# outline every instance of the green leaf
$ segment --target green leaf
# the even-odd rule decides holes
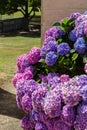
[[[87,63],[87,56],[86,54],[83,58],[83,63]]]
[[[68,18],[65,18],[62,23],[62,26],[65,27],[66,27],[68,22]]]
[[[71,18],[73,19],[70,19],[67,23],[69,26],[73,24],[75,22],[75,18]]]
[[[72,56],[72,61],[75,61],[78,57],[78,53],[74,53]]]
[[[75,51],[75,49],[72,49],[71,48],[70,53],[74,53]]]
[[[59,24],[61,23],[57,22],[52,25],[57,27],[61,25]]]
[[[62,38],[60,38],[56,41],[59,43],[61,43],[63,41]]]

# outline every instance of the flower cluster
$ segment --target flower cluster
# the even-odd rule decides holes
[[[73,13],[68,17],[54,24],[51,28],[46,31],[45,36],[43,43],[42,48],[33,47],[29,52],[18,57],[17,61],[17,65],[18,69],[13,79],[13,83],[17,91],[16,95],[16,99],[18,107],[24,111],[25,115],[21,121],[21,127],[25,130],[86,130],[87,128],[87,74],[87,19],[87,13],[86,11],[83,15],[77,12]]]

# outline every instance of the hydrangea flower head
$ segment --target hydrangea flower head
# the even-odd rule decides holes
[[[53,51],[51,51],[47,53],[46,58],[45,60],[47,65],[49,66],[53,66],[56,62],[58,58],[57,54]]]
[[[60,76],[60,81],[63,83],[69,81],[69,75],[63,74]]]
[[[36,47],[33,47],[29,53],[28,52],[27,57],[28,59],[30,64],[34,64],[38,62],[40,59],[40,55],[41,49]]]
[[[80,54],[82,54],[86,51],[87,47],[84,39],[82,38],[78,38],[74,45],[75,50]]]
[[[16,84],[18,80],[23,78],[23,74],[21,73],[16,73],[13,78],[12,81],[14,86],[16,87]]]
[[[57,27],[53,27],[49,29],[45,32],[45,39],[49,37],[50,36],[56,39],[56,38],[60,38],[61,36],[65,34],[66,33],[62,30],[60,30],[62,29]]]
[[[76,13],[71,13],[70,18],[69,16],[70,19],[75,18],[76,19],[80,16],[82,15],[78,12],[74,12]]]
[[[57,48],[57,51],[59,55],[65,55],[69,53],[70,52],[70,48],[68,44],[69,43],[62,42],[64,43],[59,44]]]
[[[75,21],[75,25],[77,26],[80,25],[83,21],[87,20],[87,15],[83,15],[79,16]]]
[[[69,33],[69,39],[72,41],[76,41],[77,39],[76,34],[76,30],[75,29],[73,30]]]

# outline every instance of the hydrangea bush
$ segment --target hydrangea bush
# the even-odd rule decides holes
[[[25,115],[21,121],[21,127],[25,130],[87,130],[87,11],[83,14],[81,14],[77,12],[72,14],[68,17],[64,19],[59,22],[57,22],[49,29],[45,32],[45,37],[43,43],[42,48],[38,48],[36,47],[32,48],[29,52],[18,57],[17,61],[17,65],[18,69],[13,79],[13,83],[17,91],[16,95],[16,99],[17,103],[19,109],[22,109],[25,113]]]

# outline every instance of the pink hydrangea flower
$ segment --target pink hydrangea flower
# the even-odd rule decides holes
[[[23,78],[23,74],[21,73],[16,73],[13,79],[12,80],[14,86],[16,87],[17,80],[18,81],[20,81],[18,80]]]
[[[69,79],[69,75],[64,74],[60,76],[60,79],[62,83],[67,82]]]
[[[33,47],[29,53],[28,52],[27,57],[28,59],[30,64],[34,64],[38,62],[40,59],[40,55],[41,49],[36,47]]]
[[[23,78],[27,80],[29,80],[33,78],[33,75],[31,71],[29,69],[27,72],[26,70],[23,74]]]

